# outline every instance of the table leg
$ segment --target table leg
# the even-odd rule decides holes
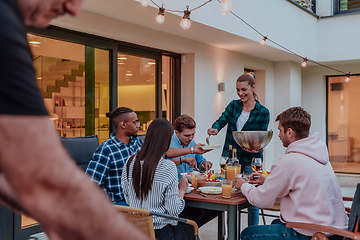
[[[225,220],[224,215],[225,217],[225,213],[223,210],[220,215],[219,213],[218,220],[218,240],[225,240]]]
[[[228,240],[237,240],[238,238],[238,215],[237,206],[232,205],[228,205]]]

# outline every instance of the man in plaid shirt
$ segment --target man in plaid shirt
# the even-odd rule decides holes
[[[120,107],[105,115],[111,119],[116,129],[115,134],[111,133],[110,137],[98,147],[93,156],[93,158],[90,162],[86,171],[86,173],[90,175],[92,180],[102,187],[112,201],[118,205],[127,205],[121,187],[121,180],[122,170],[129,157],[139,151],[143,143],[141,139],[135,137],[139,129],[140,124],[136,113],[131,109],[124,107]]]

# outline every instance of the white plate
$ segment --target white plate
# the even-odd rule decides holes
[[[198,188],[202,193],[209,194],[221,194],[222,192],[222,188],[220,187],[200,187]]]
[[[220,145],[216,145],[213,144],[209,145],[201,146],[203,150],[209,150],[216,149],[220,148]]]
[[[212,187],[210,186],[216,187],[220,185],[222,183],[220,181],[216,182],[210,181],[212,182],[205,181],[205,187]]]
[[[190,193],[194,188],[189,186],[186,192],[186,193]]]

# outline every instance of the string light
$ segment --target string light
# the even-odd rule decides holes
[[[148,5],[148,0],[142,0],[141,2],[142,6],[147,7]]]
[[[265,45],[267,38],[268,37],[264,36],[260,43],[262,44],[260,45]]]
[[[318,65],[341,73],[348,76],[344,79],[350,81],[350,71],[348,75],[346,72],[327,66],[315,61],[305,58],[285,47],[272,40],[261,33],[256,29],[240,17],[233,12],[232,11],[232,5],[231,0],[217,0],[220,4],[219,9],[222,13],[222,15],[225,15],[230,12],[230,13],[256,32],[264,38],[259,43],[264,44],[268,41],[290,53],[294,54],[298,57],[303,59],[301,66],[304,67],[306,66],[308,61],[314,63]],[[191,27],[190,14],[191,12],[203,6],[212,1],[213,0],[208,0],[199,6],[189,11],[187,5],[187,10],[183,11],[177,10],[173,10],[165,9],[160,15],[160,9],[164,7],[160,7],[152,0],[150,1],[159,8],[159,12],[156,18],[157,22],[163,23],[165,19],[164,14],[165,11],[172,12],[177,12],[181,13],[184,12],[184,16],[179,25],[185,30]],[[144,7],[148,6],[149,0],[142,0],[141,3]],[[158,20],[159,17],[159,22]]]
[[[156,17],[156,21],[160,24],[162,24],[165,20],[164,14],[165,10],[166,9],[162,7],[158,9],[160,10],[159,11],[157,16]]]
[[[190,16],[191,11],[188,10],[189,6],[187,6],[187,10],[184,10],[184,14],[183,18],[180,23],[180,26],[185,30],[189,29],[191,25]]]
[[[223,16],[224,16],[232,10],[232,5],[231,0],[221,0],[221,2],[219,8],[219,9]]]
[[[345,82],[349,82],[350,80],[351,72],[350,72],[346,75]]]
[[[306,56],[303,60],[303,62],[301,64],[302,67],[306,67],[307,65],[308,58],[307,60]]]

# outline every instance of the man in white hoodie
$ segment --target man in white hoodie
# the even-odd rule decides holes
[[[274,220],[271,225],[250,226],[244,229],[241,234],[241,239],[245,240],[278,239],[308,239],[310,240],[315,231],[302,229],[292,229],[285,226],[286,222],[297,222],[319,224],[343,229],[347,229],[348,221],[339,184],[329,161],[327,145],[320,139],[319,132],[309,137],[309,131],[311,123],[311,118],[310,114],[300,107],[293,107],[283,112],[277,116],[276,121],[279,121],[278,128],[280,132],[279,137],[282,142],[284,147],[287,147],[285,154],[279,161],[272,166],[270,176],[266,178],[257,172],[251,175],[249,183],[240,178],[236,184],[236,188],[241,190],[251,204],[260,208],[272,207],[278,197],[280,200],[280,219]],[[330,239],[337,239],[338,236],[327,234]],[[257,187],[254,186],[255,183],[260,185]],[[259,178],[253,178],[256,174]]]

